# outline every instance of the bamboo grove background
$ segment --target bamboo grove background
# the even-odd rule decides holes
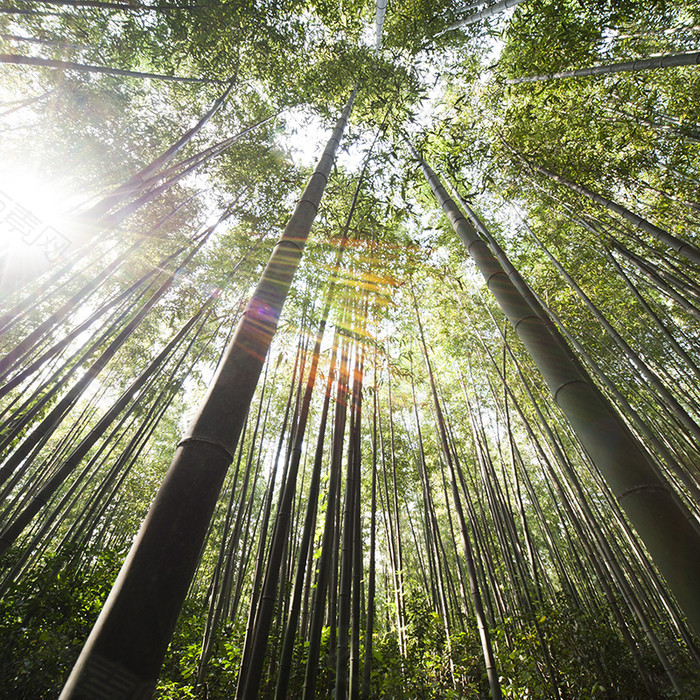
[[[433,171],[543,324],[557,329],[562,348],[618,416],[629,438],[648,458],[697,538],[700,531],[700,281],[700,125],[699,10],[694,3],[538,0],[465,6],[424,1],[390,4],[277,1],[145,3],[95,0],[5,1],[0,8],[2,266],[0,324],[0,625],[0,695],[15,698],[56,697],[67,678],[240,320],[273,313],[253,292],[344,105],[349,116],[314,223],[262,368],[207,534],[155,691],[158,698],[299,697],[692,698],[700,685],[698,630],[686,603],[680,604],[617,500],[591,452],[553,400],[541,375],[441,210],[424,175]]]

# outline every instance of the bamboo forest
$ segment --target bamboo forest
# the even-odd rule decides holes
[[[688,0],[0,0],[0,698],[12,700],[432,699],[700,699],[700,4]]]

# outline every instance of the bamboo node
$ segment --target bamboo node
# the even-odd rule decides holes
[[[632,487],[620,493],[617,497],[619,501],[631,495],[635,495],[638,493],[645,491],[668,492],[668,489],[662,484],[656,484],[653,483],[649,484],[643,484]]]
[[[303,245],[296,241],[290,238],[280,238],[275,245],[275,248],[283,244],[283,243],[287,243],[291,245],[296,247],[300,252],[303,252]]]
[[[192,442],[205,443],[213,446],[224,452],[230,461],[233,461],[234,455],[232,451],[222,443],[216,440],[200,436],[193,435],[185,438],[178,443],[177,448],[182,447]]]

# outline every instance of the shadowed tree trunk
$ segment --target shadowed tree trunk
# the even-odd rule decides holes
[[[583,377],[537,315],[521,296],[501,267],[422,158],[413,150],[426,178],[455,231],[464,243],[497,300],[541,372],[558,405],[566,416],[638,532],[664,576],[696,633],[700,633],[700,589],[696,586],[700,576],[700,537],[689,520],[690,516],[678,503],[641,448],[611,409]]]
[[[255,388],[284,303],[327,181],[355,96],[353,92],[293,215],[272,254],[197,417],[180,445],[165,479],[98,620],[62,692],[63,700],[83,698],[127,698],[152,692],[173,630],[196,566],[222,483],[236,447]]]

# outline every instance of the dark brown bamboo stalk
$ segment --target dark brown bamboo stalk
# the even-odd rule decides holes
[[[347,340],[333,345],[340,354],[340,358],[336,391],[334,424],[327,500],[321,554],[318,565],[318,572],[312,617],[309,635],[309,643],[302,700],[312,700],[315,696],[321,644],[321,636],[326,606],[326,598],[329,586],[329,581],[332,577],[331,566],[337,529],[336,524],[336,510],[339,499],[342,455],[347,415],[348,371],[349,354]]]
[[[355,96],[353,92],[295,211],[272,254],[197,417],[179,447],[163,484],[114,586],[111,594],[61,695],[63,700],[83,698],[118,697],[126,698],[152,692],[176,621],[198,563],[201,549],[225,474],[232,459],[251,400],[284,303],[327,181]],[[113,670],[106,679],[102,674],[105,666]]]
[[[375,345],[374,364],[372,429],[372,451],[370,531],[369,564],[367,594],[367,607],[362,686],[360,696],[363,700],[369,700],[370,694],[370,681],[371,677],[375,608],[376,576],[376,518],[377,496],[377,462],[378,450],[377,433],[378,429],[377,372],[377,354]]]
[[[359,700],[360,686],[360,647],[362,596],[364,578],[363,573],[362,514],[361,510],[362,416],[365,351],[364,341],[368,308],[367,290],[365,290],[365,297],[359,324],[359,338],[356,344],[358,357],[354,374],[353,407],[355,416],[350,438],[354,443],[353,453],[355,488],[353,540],[351,623],[349,678],[349,700]]]
[[[351,655],[352,594],[353,574],[355,566],[355,531],[358,524],[356,514],[358,491],[358,463],[359,457],[357,453],[358,409],[359,396],[358,375],[359,360],[356,355],[352,385],[346,482],[342,526],[342,548],[340,554],[340,571],[338,597],[338,636],[334,698],[347,698],[350,685],[349,678]]]

